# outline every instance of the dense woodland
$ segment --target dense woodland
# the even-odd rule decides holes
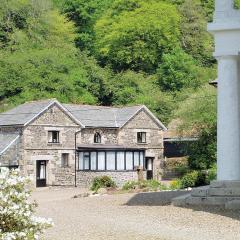
[[[209,168],[216,157],[216,89],[208,85],[208,81],[216,79],[216,60],[212,57],[213,47],[213,40],[211,36],[206,30],[207,24],[212,19],[214,4],[212,0],[67,0],[1,0],[0,11],[0,110],[3,111],[26,101],[48,98],[56,98],[62,102],[107,105],[121,105],[144,104],[150,108],[166,125],[173,119],[181,119],[181,129],[190,131],[199,135],[201,141],[192,145],[192,159],[203,159],[203,164],[196,164],[195,168]]]

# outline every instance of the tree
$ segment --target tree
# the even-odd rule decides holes
[[[134,0],[119,0],[96,22],[95,29],[96,35],[95,48],[96,56],[102,64],[110,64],[116,72],[127,69],[140,70],[148,72],[153,72],[161,60],[162,54],[170,51],[178,45],[179,38],[180,34],[179,29],[179,25],[180,17],[176,8],[176,7],[171,4],[152,0],[150,1]]]
[[[83,50],[88,50],[92,52],[92,48],[95,37],[93,28],[96,21],[112,3],[115,0],[87,0],[89,1],[83,0],[63,0],[59,2],[55,0],[55,4],[60,5],[61,12],[65,13],[69,19],[73,21],[76,25],[78,33],[76,39],[76,46]]]
[[[190,143],[186,146],[186,151],[188,155],[188,163],[190,168],[196,170],[204,170],[208,169],[213,166],[216,162],[216,141],[217,137],[216,110],[216,90],[211,87],[207,86],[198,89],[197,93],[190,94],[189,98],[187,99],[179,105],[179,109],[175,112],[175,117],[181,119],[182,123],[179,129],[180,133],[184,133],[188,132],[192,136],[194,135],[198,137],[198,140]]]
[[[206,17],[204,13],[204,9],[201,6],[200,1],[199,3],[195,0],[185,0],[183,4],[179,6],[179,10],[182,16],[181,21],[181,39],[182,47],[186,53],[187,53],[197,60],[199,64],[204,66],[208,66],[212,65],[215,61],[212,56],[213,48],[213,43],[211,35],[207,31],[206,27],[207,23]]]
[[[47,228],[51,227],[53,224],[51,219],[46,219],[34,216],[35,212],[36,204],[29,202],[30,192],[29,190],[26,190],[27,184],[29,184],[30,180],[21,176],[17,170],[10,172],[6,170],[1,170],[0,177],[0,184],[1,188],[0,197],[0,239],[7,239],[11,240],[15,239],[20,240],[28,240],[39,239],[40,234]]]
[[[159,87],[164,91],[179,91],[184,88],[195,87],[199,86],[201,83],[198,78],[198,74],[199,68],[195,64],[195,62],[192,57],[187,54],[179,48],[177,48],[170,53],[164,54],[162,58],[162,62],[159,66],[158,71],[157,69],[158,83]]]

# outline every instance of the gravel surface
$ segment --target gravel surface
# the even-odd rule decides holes
[[[38,211],[38,216],[50,217],[54,219],[55,226],[46,232],[45,239],[50,240],[123,240],[208,240],[240,240],[240,212],[236,211],[227,211],[215,209],[190,209],[174,207],[170,205],[164,206],[148,206],[140,205],[137,201],[135,206],[133,199],[138,199],[135,194],[126,194],[110,195],[73,199],[72,196],[85,190],[77,189],[51,189],[34,192],[33,198],[37,200],[39,204]]]

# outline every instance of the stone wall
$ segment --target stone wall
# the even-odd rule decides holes
[[[163,170],[163,164],[164,160],[163,153],[163,130],[158,127],[157,123],[149,115],[145,110],[142,110],[121,129],[120,130],[118,136],[118,143],[121,144],[126,145],[130,147],[135,147],[142,148],[146,149],[146,157],[153,157],[153,174],[155,179],[161,179]],[[137,143],[137,132],[146,132],[146,143]]]
[[[108,176],[112,178],[117,185],[118,187],[122,187],[127,181],[131,181],[133,180],[137,181],[138,180],[138,176],[137,171],[108,171],[104,172],[92,171],[77,171],[77,186],[84,187],[90,187],[90,186],[92,182],[95,177],[104,176]],[[144,172],[144,179],[146,179],[146,172]]]
[[[23,133],[24,153],[23,162],[24,160],[24,172],[31,177],[36,181],[36,160],[47,160],[47,185],[74,185],[75,163],[75,133],[81,129],[79,125],[64,112],[58,107],[54,105],[40,116],[24,129]],[[59,131],[59,143],[48,143],[48,131]],[[65,167],[62,166],[62,153],[69,153],[69,166]]]
[[[22,156],[20,160],[20,167],[23,173],[32,177],[35,184],[36,181],[36,160],[47,160],[47,185],[74,185],[75,169],[75,133],[81,129],[79,125],[58,107],[54,105],[32,122],[22,131],[23,135],[21,141],[23,145]],[[142,148],[146,149],[146,156],[154,157],[154,178],[160,178],[163,148],[163,132],[155,122],[145,111],[141,111],[121,129],[109,129],[105,128],[91,129],[82,129],[82,132],[78,134],[77,140],[77,144],[93,144],[94,136],[94,132],[99,132],[102,137],[102,144],[116,144],[136,148]],[[129,180],[137,180],[137,171],[88,172],[80,171],[77,174],[77,182],[79,186],[88,186],[95,176],[100,176],[107,175],[112,177],[116,183],[120,186],[125,182]],[[59,131],[59,143],[48,143],[48,131]],[[147,144],[142,144],[137,143],[137,132],[147,132]],[[62,167],[61,162],[61,157],[62,153],[69,153],[69,167]],[[6,129],[6,131],[11,131],[11,129]]]
[[[102,128],[98,128],[90,129],[92,128],[88,128],[86,129],[82,129],[81,136],[81,143],[86,144],[93,144],[94,142],[94,135],[96,132],[100,133],[101,137],[101,144],[106,144],[110,145],[117,144],[118,142],[118,130],[114,129]]]

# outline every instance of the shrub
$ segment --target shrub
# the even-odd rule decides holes
[[[181,188],[181,181],[179,179],[171,181],[169,189],[170,188],[172,190],[182,189]]]
[[[211,184],[209,183],[217,178],[217,167],[215,164],[212,168],[207,171],[206,180],[206,184]]]
[[[186,174],[182,177],[180,181],[181,185],[181,188],[194,187],[195,187],[198,180],[199,175],[198,171],[193,171],[191,172]]]
[[[152,179],[152,180],[134,181],[128,181],[123,185],[122,189],[124,190],[139,189],[143,189],[147,188],[150,191],[165,190],[168,188],[160,182]]]
[[[123,185],[122,189],[124,190],[128,190],[135,189],[138,187],[138,182],[136,181],[128,181]]]
[[[116,183],[113,181],[111,177],[107,176],[102,176],[100,177],[96,177],[94,178],[91,186],[91,190],[97,192],[98,189],[101,188],[116,187]]]
[[[28,199],[30,196],[30,191],[26,190],[26,186],[29,182],[29,179],[20,176],[18,170],[9,171],[7,170],[2,170],[0,174],[0,239],[11,240],[28,240],[39,239],[39,235],[43,232],[43,230],[53,225],[52,220],[50,219],[46,219],[34,216],[35,211],[36,203],[29,203]]]

